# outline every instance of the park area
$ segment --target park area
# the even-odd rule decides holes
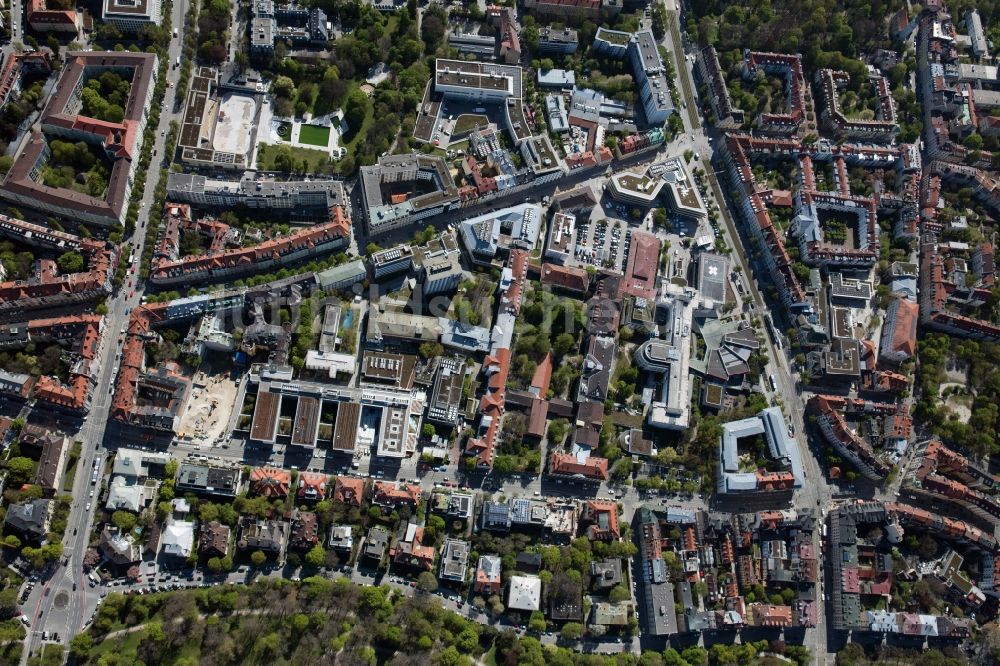
[[[258,149],[257,160],[257,168],[267,171],[280,171],[290,173],[332,173],[333,166],[330,155],[325,151],[313,150],[301,148],[293,148],[287,145],[279,145],[261,144]]]

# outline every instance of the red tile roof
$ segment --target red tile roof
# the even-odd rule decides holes
[[[96,359],[100,335],[100,330],[103,319],[101,315],[72,315],[63,317],[33,320],[28,323],[29,337],[33,338],[66,341],[71,339],[82,362],[73,365],[66,384],[60,383],[58,379],[48,376],[40,377],[34,387],[34,398],[73,410],[83,410],[89,402],[91,383],[91,363]]]
[[[307,497],[321,500],[325,499],[327,488],[328,477],[324,474],[308,472],[299,472],[297,494],[300,498]]]
[[[553,358],[551,352],[548,352],[537,365],[531,381],[530,387],[536,395],[544,398],[548,392],[553,368]]]
[[[435,551],[433,547],[422,545],[424,527],[416,527],[412,541],[406,541],[400,540],[390,552],[394,563],[419,568],[430,570],[433,566]]]
[[[117,266],[118,248],[112,245],[59,232],[18,219],[0,215],[0,234],[33,245],[35,237],[42,235],[49,241],[62,240],[66,251],[76,249],[85,259],[86,270],[77,273],[59,274],[57,264],[49,260],[39,260],[37,273],[32,279],[0,283],[0,303],[9,303],[31,299],[51,299],[61,296],[91,296],[95,298],[110,292],[112,279]],[[21,306],[32,307],[21,302]]]
[[[490,594],[495,594],[499,592],[501,585],[501,580],[499,566],[496,572],[491,572],[484,570],[481,566],[477,566],[475,582],[475,592],[486,592]]]
[[[581,520],[588,524],[587,535],[592,540],[617,540],[621,537],[618,521],[618,510],[617,503],[606,501],[589,501],[584,504]]]
[[[477,456],[477,465],[481,467],[492,467],[495,447],[501,419],[505,409],[505,391],[510,368],[511,350],[507,348],[499,348],[495,356],[489,355],[484,359],[483,370],[487,375],[487,388],[480,401],[480,413],[484,416],[491,417],[486,433],[482,437],[470,439],[467,445],[467,452]]]
[[[623,288],[624,293],[651,299],[656,295],[655,283],[659,261],[661,244],[658,238],[650,233],[642,231],[635,231],[632,236],[630,250],[625,272]]]
[[[590,276],[585,270],[573,267],[567,267],[556,264],[543,263],[541,269],[541,283],[549,284],[581,294],[588,293],[590,282]]]
[[[291,483],[291,475],[289,471],[272,467],[257,467],[252,469],[250,476],[250,491],[255,494],[264,496],[268,498],[282,498],[287,497]]]
[[[485,432],[481,432],[480,436],[469,438],[465,453],[476,456],[478,468],[492,468],[497,437],[499,433],[500,425],[505,409],[506,385],[510,370],[511,350],[506,347],[499,347],[485,357],[481,370],[486,376],[486,391],[480,401],[479,410],[482,417],[488,419]],[[529,256],[527,252],[515,249],[511,251],[510,266],[513,277],[512,283],[503,296],[502,304],[506,312],[516,314],[520,310]]]
[[[344,476],[337,476],[333,497],[335,501],[355,506],[361,506],[363,499],[365,482],[364,479]]]
[[[406,483],[396,483],[384,481],[376,481],[374,484],[374,503],[386,506],[397,506],[401,504],[407,504],[415,506],[419,501],[421,493],[419,486]]]
[[[769,472],[762,470],[756,471],[757,490],[780,490],[791,489],[794,485],[794,475],[790,472],[785,471],[773,472]]]
[[[70,28],[76,29],[78,16],[76,10],[47,9],[45,0],[29,0],[27,7],[27,20],[33,29],[41,31],[49,30],[53,26],[64,26],[68,32]]]
[[[510,252],[508,264],[512,274],[512,281],[505,293],[501,297],[501,304],[506,311],[516,315],[520,310],[528,264],[528,254],[525,250],[515,249]]]
[[[919,309],[917,304],[904,298],[897,298],[894,304],[894,319],[891,331],[891,339],[889,349],[892,353],[902,355],[910,358],[916,353],[916,337]]]
[[[590,456],[583,462],[578,462],[576,455],[554,452],[550,459],[550,474],[560,476],[582,476],[589,479],[605,481],[608,477],[608,463],[607,459],[595,456]]]
[[[792,608],[789,606],[777,606],[769,604],[756,603],[750,605],[754,626],[773,627],[787,627],[792,625]]]
[[[209,277],[213,271],[238,269],[245,266],[247,272],[252,272],[258,264],[269,262],[281,262],[285,257],[301,251],[332,243],[338,239],[349,238],[350,223],[346,212],[336,205],[333,209],[333,219],[327,223],[306,228],[287,235],[266,241],[256,246],[226,250],[190,257],[179,258],[175,260],[162,259],[154,262],[151,268],[150,279],[154,284],[175,282],[179,277],[184,276],[191,280]]]

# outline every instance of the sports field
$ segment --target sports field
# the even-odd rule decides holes
[[[298,139],[300,143],[324,147],[328,147],[330,135],[330,128],[325,126],[320,126],[307,124],[303,124],[300,128],[299,138]]]

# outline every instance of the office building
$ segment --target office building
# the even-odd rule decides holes
[[[160,0],[104,0],[102,6],[103,11],[102,17],[105,22],[113,25],[124,33],[137,33],[146,25],[158,25],[162,18]]]
[[[444,95],[446,99],[453,99],[472,102],[500,103],[509,98],[520,98],[522,93],[521,79],[522,73],[520,66],[441,59],[437,59],[435,65],[435,90]]]

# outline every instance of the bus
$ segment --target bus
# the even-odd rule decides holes
[[[781,337],[774,324],[770,313],[765,313],[764,317],[765,319],[767,332],[775,346],[780,350],[782,350],[782,346]]]
[[[135,262],[135,251],[133,248],[130,252],[130,253],[128,261],[128,264],[131,268],[134,264]]]

